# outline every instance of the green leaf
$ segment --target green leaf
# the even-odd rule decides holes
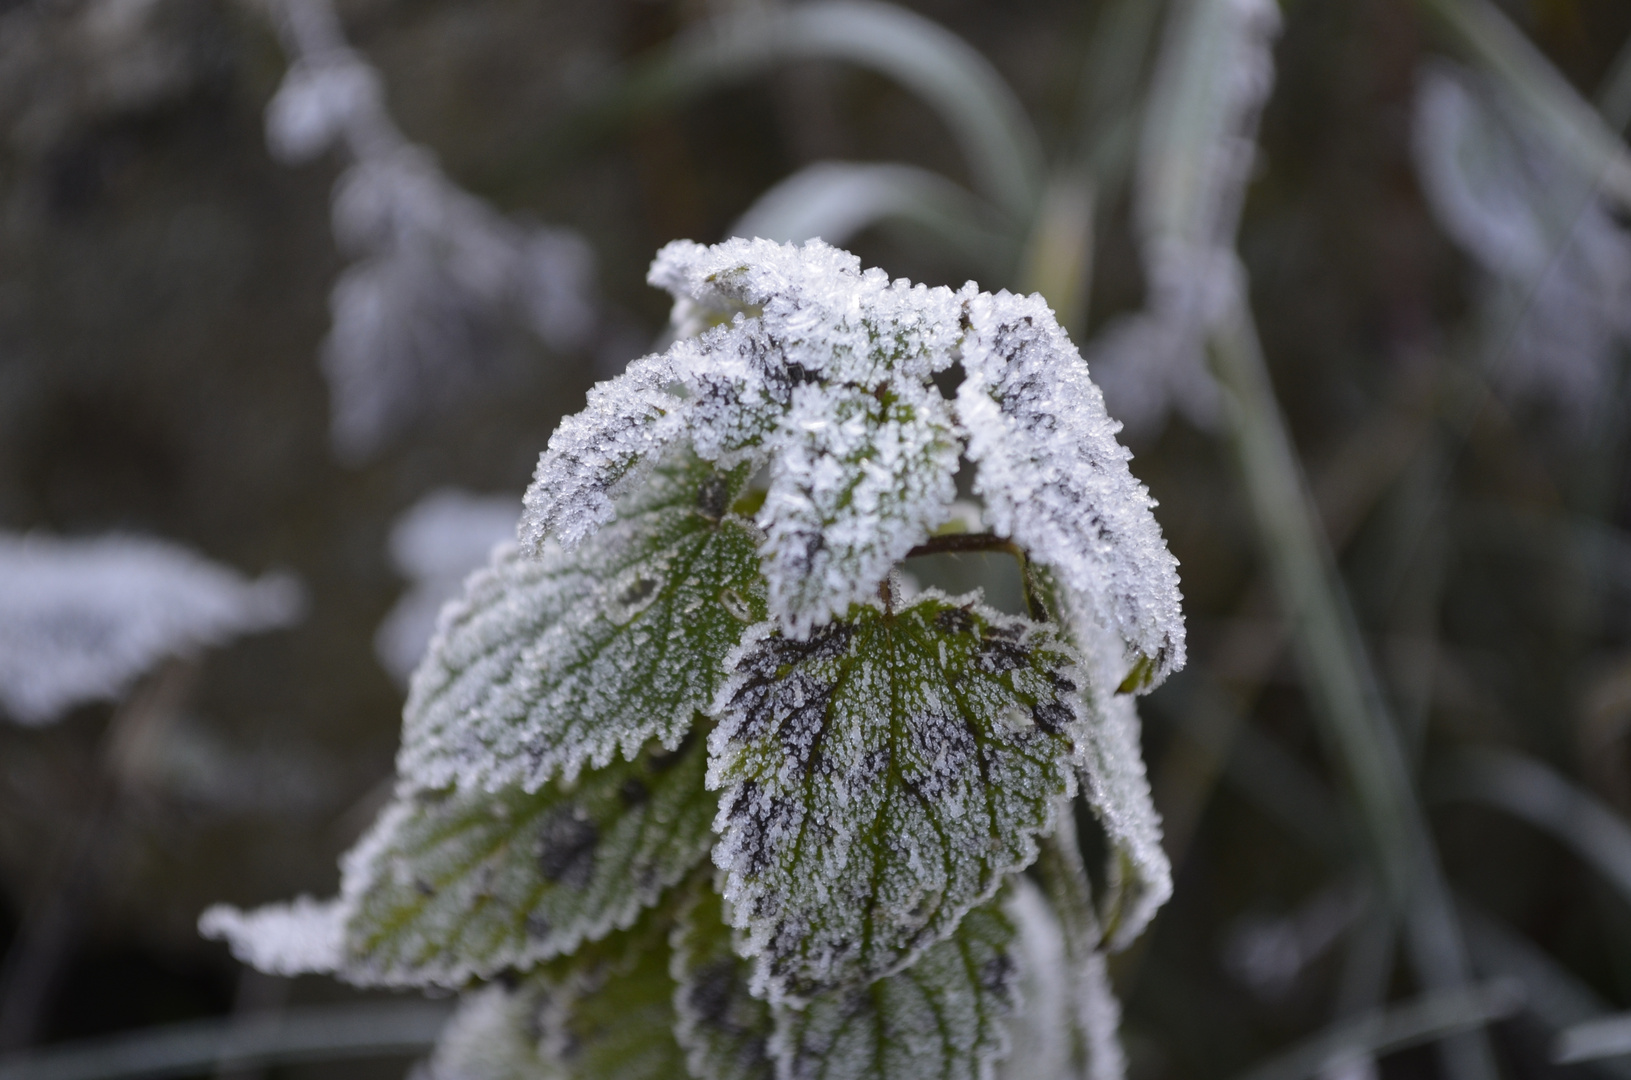
[[[706,754],[699,738],[672,754],[653,749],[634,762],[621,762],[530,793],[515,785],[496,792],[417,792],[396,801],[346,860],[342,896],[349,908],[341,975],[360,983],[461,985],[472,977],[489,977],[506,969],[523,969],[629,924],[704,857],[711,842],[710,820],[717,808],[702,786]]]
[[[723,903],[716,890],[699,881],[694,895],[683,907],[672,939],[673,953],[671,972],[675,982],[676,1037],[685,1049],[691,1075],[702,1080],[775,1080],[775,1064],[768,1051],[773,1028],[771,1006],[750,993],[751,965],[734,951],[732,929],[726,922]]]
[[[1046,626],[928,593],[902,611],[856,604],[845,619],[819,628],[806,641],[787,639],[768,625],[754,629],[733,657],[734,674],[719,696],[719,724],[710,739],[709,787],[722,789],[714,859],[728,872],[726,893],[738,927],[748,932],[743,951],[757,959],[753,988],[774,1001],[805,998],[834,984],[867,982],[896,970],[952,931],[966,911],[994,895],[1005,875],[1033,861],[1036,835],[1054,827],[1055,799],[1074,790],[1074,753],[1084,725],[1075,655]]]
[[[442,1030],[430,1059],[411,1073],[415,1080],[566,1080],[564,1071],[540,1052],[538,1023],[543,997],[542,988],[533,986],[510,988],[496,983],[463,997],[457,1011]]]
[[[677,1080],[687,1076],[685,1055],[674,1036],[674,984],[669,974],[670,952],[667,940],[672,924],[672,907],[664,904],[630,930],[591,944],[541,970],[535,980],[547,990],[541,1019],[544,1054],[576,1080]]]
[[[414,678],[405,714],[399,773],[406,785],[423,788],[519,785],[532,791],[557,774],[571,778],[584,764],[603,767],[619,752],[631,758],[652,738],[674,749],[723,680],[721,659],[765,610],[757,553],[762,536],[752,524],[727,510],[746,483],[746,466],[728,474],[689,458],[658,468],[644,485],[618,506],[618,519],[568,553],[552,546],[536,560],[511,547],[499,550],[491,566],[470,579],[463,599],[445,610],[437,636]]]
[[[781,1009],[775,1043],[787,1080],[979,1080],[990,1075],[987,1064],[1007,1051],[1005,1023],[1015,1006],[1016,963],[1010,953],[1015,930],[998,903],[977,907],[964,916],[953,935],[930,948],[910,967],[865,986],[828,991],[814,998],[803,1010]]]

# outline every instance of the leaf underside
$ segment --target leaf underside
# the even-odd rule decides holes
[[[690,457],[659,468],[636,494],[619,505],[619,519],[570,552],[552,546],[538,559],[511,547],[500,552],[490,567],[471,578],[462,602],[449,609],[411,688],[398,767],[404,784],[425,788],[520,785],[532,790],[558,774],[569,778],[585,765],[604,766],[619,752],[630,758],[653,738],[673,749],[723,681],[721,659],[766,611],[758,569],[759,532],[727,509],[746,483],[745,467],[727,475]]]
[[[653,747],[634,762],[620,762],[581,775],[574,783],[554,782],[531,794],[516,785],[496,792],[419,792],[394,803],[347,861],[344,892],[352,911],[346,930],[344,975],[361,983],[458,985],[566,952],[617,927],[624,927],[704,858],[712,839],[709,825],[717,807],[702,786],[706,753],[699,737],[672,753]]]
[[[862,984],[888,974],[951,933],[964,913],[993,895],[1005,875],[1034,859],[1036,836],[1051,829],[1056,798],[1074,791],[1073,755],[1083,724],[1075,656],[1047,627],[935,594],[893,613],[862,604],[801,642],[782,636],[767,624],[751,632],[734,657],[734,674],[720,695],[719,724],[710,738],[709,787],[722,788],[714,859],[727,873],[727,891],[738,927],[748,931],[744,951],[757,959],[753,988],[773,1001],[802,999],[836,984]]]

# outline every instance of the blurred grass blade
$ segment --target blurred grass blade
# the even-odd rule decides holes
[[[1606,1058],[1631,1055],[1631,1014],[1621,1014],[1577,1024],[1561,1032],[1554,1047],[1553,1061],[1563,1065]]]
[[[1625,128],[1631,121],[1631,39],[1627,39],[1616,55],[1602,81],[1595,99],[1595,107],[1610,129],[1617,134],[1623,134]]]
[[[894,218],[921,226],[958,254],[984,266],[999,266],[1008,258],[1007,243],[990,206],[952,181],[930,171],[910,165],[824,161],[809,165],[770,188],[729,228],[728,235],[798,243],[816,236],[839,247],[869,227]]]
[[[1016,96],[981,53],[936,23],[894,5],[863,0],[824,0],[738,15],[704,24],[680,37],[665,53],[634,72],[616,95],[615,111],[638,110],[673,104],[727,82],[753,76],[797,60],[841,61],[872,69],[906,87],[932,107],[951,130],[965,157],[974,186],[1018,222],[1028,221],[1041,185],[1042,157],[1039,140]]]
[[[83,1040],[0,1059],[0,1080],[135,1080],[209,1073],[222,1063],[238,1068],[416,1054],[432,1046],[451,1009],[448,1005],[414,1000],[404,1003],[311,1007],[285,1010],[259,1017],[241,1016],[155,1027],[121,1035]]]
[[[1436,15],[1462,46],[1511,91],[1516,101],[1533,114],[1536,129],[1554,141],[1557,152],[1570,161],[1587,177],[1597,178],[1600,187],[1624,208],[1631,209],[1631,155],[1624,143],[1535,46],[1488,0],[1421,0],[1427,9]]]
[[[1407,1004],[1383,1010],[1329,1028],[1242,1075],[1241,1080],[1306,1080],[1360,1055],[1379,1056],[1477,1028],[1515,1013],[1523,1003],[1521,987],[1515,980],[1501,979],[1459,990],[1426,994]]]
[[[1464,944],[1396,726],[1382,697],[1362,638],[1319,524],[1318,510],[1309,494],[1268,374],[1254,324],[1242,293],[1212,337],[1213,366],[1225,390],[1225,413],[1261,543],[1304,670],[1312,704],[1331,755],[1345,770],[1390,899],[1407,922],[1406,942],[1422,984],[1439,991],[1459,990],[1471,978]],[[1446,1046],[1447,1064],[1461,1080],[1493,1080],[1497,1075],[1489,1046],[1476,1031]]]
[[[1137,212],[1147,258],[1177,258],[1218,248],[1232,249],[1247,183],[1256,155],[1257,118],[1273,84],[1272,46],[1280,26],[1278,6],[1271,0],[1179,0],[1170,10],[1146,107],[1139,166]],[[1154,264],[1146,269],[1159,277],[1163,268]]]
[[[1501,809],[1552,835],[1598,871],[1631,903],[1631,826],[1595,798],[1536,760],[1512,752],[1481,749],[1461,752],[1434,785],[1434,794],[1441,798],[1471,801]]]
[[[1084,171],[1064,170],[1052,177],[1045,188],[1028,238],[1019,277],[1021,292],[1039,292],[1047,299],[1062,327],[1078,342],[1084,338],[1093,259],[1095,194],[1093,181]]]
[[[1118,0],[1101,6],[1083,68],[1074,120],[1076,145],[1071,160],[1077,168],[1090,169],[1106,195],[1119,191],[1136,149],[1144,79],[1165,6],[1160,0]]]
[[[1605,1015],[1609,1009],[1596,994],[1545,952],[1497,920],[1480,912],[1464,902],[1459,907],[1476,965],[1484,975],[1515,978],[1523,984],[1526,1000],[1526,1013],[1554,1032]],[[1598,1058],[1593,1064],[1594,1071],[1627,1080],[1631,1080],[1631,1062]]]

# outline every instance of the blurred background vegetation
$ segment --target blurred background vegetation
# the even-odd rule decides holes
[[[72,916],[18,1047],[241,1011],[354,998],[343,986],[247,974],[194,929],[202,907],[333,891],[336,860],[385,798],[402,692],[375,652],[375,630],[412,583],[392,523],[440,488],[518,498],[552,429],[592,385],[658,343],[668,314],[644,269],[662,242],[730,236],[740,218],[767,234],[809,226],[893,273],[936,284],[1043,289],[1096,366],[1181,565],[1192,644],[1189,669],[1144,702],[1146,756],[1176,871],[1176,895],[1141,942],[1113,962],[1133,1077],[1445,1075],[1481,1080],[1483,1048],[1437,1037],[1483,1020],[1499,1075],[1631,1074],[1631,1057],[1558,1065],[1560,1031],[1631,1007],[1631,549],[1625,449],[1631,262],[1623,127],[1631,117],[1631,6],[1620,0],[1290,0],[1242,32],[1181,36],[1191,0],[905,0],[921,20],[872,37],[843,22],[780,39],[765,29],[801,5],[759,0],[340,0],[340,31],[375,70],[397,138],[429,150],[444,179],[496,208],[504,228],[573,230],[594,255],[581,284],[593,316],[570,335],[468,304],[402,347],[457,352],[471,371],[412,396],[360,444],[337,431],[330,292],[350,266],[393,255],[331,220],[331,196],[358,147],[270,152],[265,112],[302,42],[283,5],[223,0],[12,0],[0,3],[0,529],[76,536],[118,531],[177,539],[246,573],[293,570],[309,593],[305,621],[164,669],[137,690],[170,717],[138,755],[108,745],[114,705],[86,705],[49,728],[0,724],[0,945],[43,908]],[[1246,184],[1234,256],[1194,281],[1164,271],[1163,240],[1220,258],[1235,247],[1234,202]],[[282,1067],[286,1075],[400,1076],[400,1058]],[[1274,1055],[1323,1036],[1350,1053],[1303,1062]],[[1454,994],[1498,975],[1518,979],[1523,996]],[[432,287],[381,317],[414,329]],[[898,170],[800,171],[828,161],[902,164]]]

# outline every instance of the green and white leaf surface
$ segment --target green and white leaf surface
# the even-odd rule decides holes
[[[865,986],[831,990],[811,1000],[804,1009],[780,1009],[775,1042],[784,1080],[982,1080],[989,1075],[988,1065],[1007,1051],[1006,1023],[1015,1005],[1016,962],[1010,952],[1015,930],[998,902],[968,911],[950,937],[932,946],[910,967]]]
[[[674,1035],[674,985],[669,975],[670,959],[667,937],[673,911],[665,909],[650,914],[629,930],[620,932],[544,967],[534,979],[547,989],[540,1021],[543,1051],[575,1080],[674,1080],[687,1075],[685,1056]]]
[[[702,788],[706,753],[699,737],[672,753],[653,748],[634,762],[618,762],[531,793],[516,785],[497,791],[418,792],[400,797],[346,860],[342,896],[348,910],[341,975],[360,983],[462,985],[472,977],[489,977],[508,969],[522,970],[634,922],[639,913],[704,859],[712,839],[713,798]]]
[[[746,482],[745,468],[728,474],[688,457],[659,466],[645,485],[622,501],[616,522],[570,553],[552,545],[538,559],[508,547],[468,582],[464,598],[444,612],[439,631],[411,685],[398,768],[403,786],[428,789],[481,785],[493,790],[516,784],[533,791],[556,774],[571,778],[583,765],[604,766],[619,752],[630,758],[653,738],[674,749],[723,680],[721,660],[765,610],[756,550],[762,539],[752,523],[728,510]]]
[[[1052,829],[1056,798],[1074,791],[1074,753],[1084,725],[1075,654],[1046,627],[933,593],[898,611],[864,604],[800,642],[764,624],[731,657],[733,672],[716,705],[719,724],[710,737],[709,787],[722,789],[714,861],[727,872],[726,894],[737,926],[747,932],[743,952],[756,958],[754,990],[774,1001],[805,999],[835,984],[862,984],[892,972],[953,931],[962,915],[994,894],[1005,876],[1034,859],[1037,835]]]
[[[721,898],[716,890],[701,882],[682,909],[672,937],[673,955],[671,971],[675,982],[676,1036],[686,1051],[690,1075],[708,1080],[774,1080],[777,1070],[769,1045],[775,1024],[771,1005],[750,993],[751,964],[736,953]]]

